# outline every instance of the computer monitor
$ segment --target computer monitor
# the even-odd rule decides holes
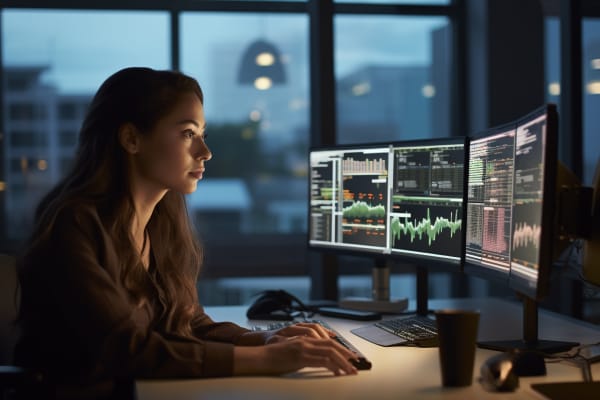
[[[465,138],[438,140],[427,143],[407,143],[397,144],[392,147],[393,159],[392,177],[390,186],[389,247],[392,256],[414,261],[420,265],[446,265],[461,266],[463,259],[464,230],[463,225],[464,218],[465,168]]]
[[[533,349],[548,352],[565,351],[577,343],[538,340],[537,301],[547,294],[552,264],[554,233],[553,229],[555,212],[558,116],[554,105],[548,104],[511,123],[484,132],[471,140],[469,155],[469,169],[467,185],[468,218],[465,249],[465,272],[492,280],[501,281],[516,291],[523,301],[523,339],[480,343],[481,347],[499,350],[520,349]]]
[[[513,197],[509,286],[530,298],[535,300],[545,298],[549,289],[549,281],[553,259],[552,247],[555,235],[554,229],[557,170],[557,146],[558,138],[557,129],[558,119],[555,106],[551,105],[537,110],[517,121],[515,143]]]
[[[466,137],[441,139],[313,148],[309,152],[310,173],[309,184],[310,193],[308,243],[312,249],[341,251],[356,255],[370,255],[376,260],[399,259],[422,267],[445,266],[460,271],[463,259],[464,227],[465,157]],[[388,309],[386,301],[373,292],[374,299],[363,304],[357,299],[340,302],[342,306],[383,311],[399,311],[393,304]],[[389,272],[378,262],[373,270],[373,281],[389,280]],[[379,284],[380,289],[385,290],[385,285]]]
[[[309,153],[310,170],[309,185],[310,200],[309,205],[309,245],[314,248],[342,250],[364,253],[386,254],[387,217],[389,189],[388,191],[390,147],[385,145],[369,146],[365,145],[348,147],[311,149]]]

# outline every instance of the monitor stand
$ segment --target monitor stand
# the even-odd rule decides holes
[[[431,311],[428,307],[428,300],[429,296],[428,289],[429,282],[428,277],[428,270],[424,267],[416,266],[416,282],[417,286],[416,291],[416,315],[421,316],[427,316]]]
[[[546,340],[538,340],[538,305],[536,301],[526,296],[522,295],[523,301],[523,339],[518,339],[502,341],[494,341],[478,342],[478,346],[482,348],[500,351],[510,351],[514,350],[539,352],[552,354],[567,351],[580,344],[575,342],[570,342]]]
[[[374,266],[372,270],[372,298],[358,297],[349,297],[342,299],[339,303],[340,308],[344,308],[384,313],[397,314],[405,312],[408,307],[408,298],[390,298],[390,268],[388,264],[388,260],[384,258],[376,258]]]
[[[414,265],[416,273],[416,310],[407,310],[402,314],[407,315],[413,315],[425,317],[434,312],[428,306],[429,293],[428,288],[429,288],[428,269],[425,267],[417,265]]]

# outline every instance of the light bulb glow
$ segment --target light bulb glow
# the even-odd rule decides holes
[[[362,83],[358,83],[352,87],[352,94],[355,96],[362,96],[367,94],[371,91],[371,87],[370,82],[360,82]]]
[[[262,77],[258,77],[254,82],[254,85],[256,89],[261,90],[268,90],[272,85],[272,80],[269,78],[264,76],[260,76]]]
[[[275,58],[273,54],[269,52],[261,52],[256,56],[255,61],[257,65],[267,67],[265,66],[270,66],[274,64],[275,62]]]
[[[430,98],[434,97],[436,92],[435,87],[435,86],[431,84],[427,84],[423,86],[421,90],[422,94],[425,98]]]
[[[557,82],[553,82],[548,85],[548,91],[550,95],[555,96],[559,96],[560,94],[560,84]]]
[[[589,81],[591,82],[587,83],[586,88],[587,92],[592,95],[596,95],[600,94],[600,81],[596,80],[597,81]]]
[[[37,165],[38,170],[43,171],[44,171],[48,168],[47,161],[43,159],[39,159],[41,160],[38,160]]]

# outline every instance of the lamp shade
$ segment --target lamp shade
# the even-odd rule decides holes
[[[281,59],[281,55],[278,49],[272,44],[263,40],[257,40],[250,44],[242,56],[238,77],[239,84],[251,84],[260,89],[267,89],[273,84],[278,84],[285,83],[285,73]]]

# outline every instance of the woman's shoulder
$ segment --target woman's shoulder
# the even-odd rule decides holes
[[[93,203],[86,201],[71,201],[66,203],[56,212],[54,224],[58,229],[72,228],[87,229],[102,228],[101,218],[97,208]]]
[[[65,203],[50,213],[48,209],[42,220],[38,221],[38,226],[31,238],[24,253],[23,264],[34,268],[37,264],[45,265],[58,259],[62,260],[69,255],[90,251],[95,252],[101,251],[108,236],[93,205],[82,202]]]
[[[57,218],[66,219],[79,219],[94,218],[98,216],[98,211],[96,206],[92,202],[84,200],[71,200],[65,202],[58,210],[56,214]]]

